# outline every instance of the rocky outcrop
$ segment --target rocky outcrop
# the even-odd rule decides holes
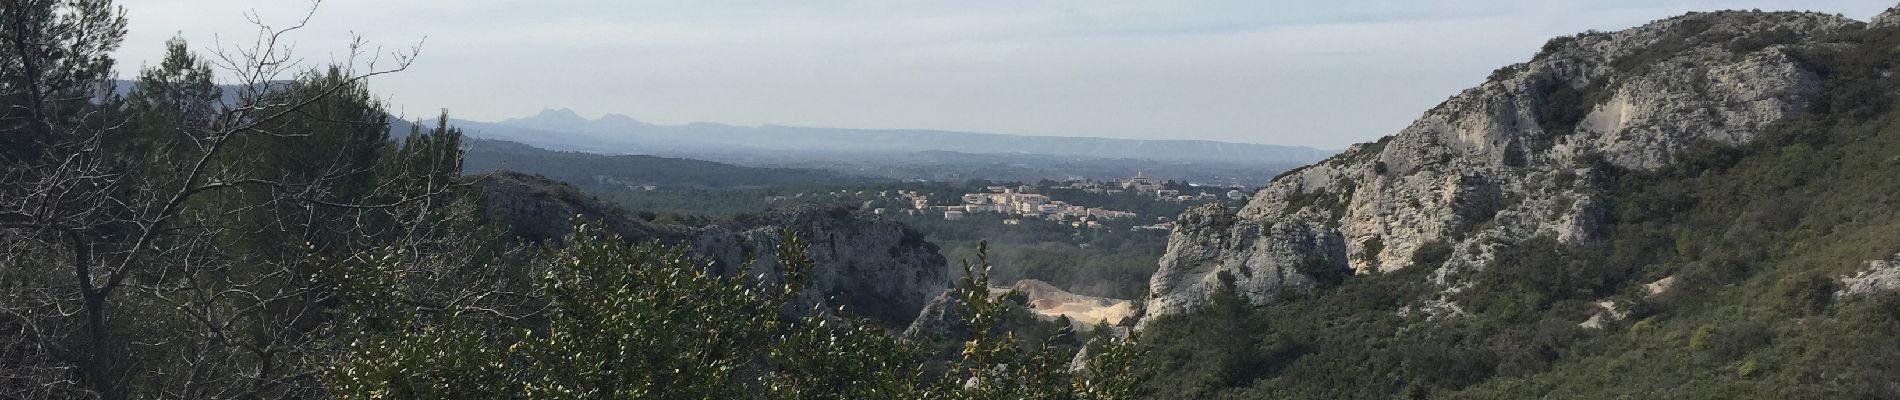
[[[1896,26],[1900,26],[1900,6],[1896,6],[1888,9],[1870,20],[1869,24],[1870,28],[1886,28]]]
[[[1147,315],[1164,315],[1192,307],[1207,298],[1219,285],[1219,277],[1224,272],[1233,278],[1237,292],[1256,302],[1264,303],[1284,290],[1304,290],[1315,285],[1315,271],[1326,270],[1343,271],[1347,269],[1343,236],[1332,227],[1307,221],[1292,220],[1266,224],[1242,220],[1217,204],[1189,210],[1179,217],[1169,239],[1168,250],[1160,259],[1161,268],[1151,279],[1151,293],[1158,294],[1147,301]]]
[[[1887,260],[1881,260],[1869,261],[1867,267],[1861,270],[1854,275],[1841,278],[1841,288],[1838,293],[1839,296],[1856,296],[1888,291],[1900,290],[1900,254],[1896,254]]]
[[[1754,139],[1773,121],[1803,113],[1818,89],[1818,73],[1792,55],[1802,48],[1820,46],[1829,33],[1865,27],[1864,23],[1832,15],[1786,12],[1692,13],[1617,32],[1592,32],[1551,40],[1531,61],[1501,68],[1484,83],[1451,97],[1393,136],[1355,146],[1330,159],[1283,174],[1258,191],[1244,207],[1233,211],[1212,207],[1191,210],[1180,218],[1153,279],[1146,320],[1190,310],[1205,300],[1223,274],[1232,275],[1241,294],[1261,304],[1286,291],[1302,291],[1341,268],[1364,274],[1408,268],[1435,268],[1438,283],[1455,288],[1454,271],[1486,267],[1500,248],[1528,238],[1546,236],[1568,243],[1588,242],[1600,235],[1607,208],[1595,185],[1604,168],[1650,169],[1662,166],[1696,143],[1738,144]],[[1414,255],[1427,246],[1447,246],[1453,250],[1425,265],[1415,265]]]
[[[1628,317],[1628,311],[1619,308],[1614,301],[1606,300],[1601,300],[1594,303],[1597,310],[1590,318],[1578,324],[1578,327],[1588,329],[1601,329],[1610,322],[1623,320]]]
[[[731,275],[765,276],[769,280],[782,279],[776,252],[783,231],[790,230],[807,240],[815,271],[804,296],[793,306],[801,309],[842,307],[853,315],[873,317],[894,327],[908,326],[931,301],[950,285],[947,264],[934,245],[925,241],[922,235],[900,224],[849,209],[806,206],[772,213],[756,219],[715,225],[705,229],[691,242],[695,252],[713,258],[715,271]]]
[[[903,333],[904,337],[916,339],[947,338],[963,340],[973,336],[968,322],[957,311],[957,301],[953,292],[944,291],[927,302]]]
[[[814,309],[823,312],[845,308],[850,315],[872,317],[892,327],[906,327],[949,283],[947,264],[934,245],[925,241],[922,235],[900,224],[846,208],[801,207],[699,227],[656,224],[587,195],[568,184],[533,175],[503,172],[487,175],[478,186],[483,190],[482,203],[489,213],[505,223],[515,237],[530,243],[554,242],[572,232],[571,219],[600,224],[628,241],[657,241],[691,246],[695,254],[712,259],[711,270],[730,276],[744,274],[780,283],[784,275],[775,251],[783,232],[789,230],[807,241],[814,271],[804,294],[786,310],[799,316]]]

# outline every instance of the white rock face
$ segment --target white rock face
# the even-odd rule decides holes
[[[1189,210],[1178,218],[1169,240],[1168,250],[1160,260],[1162,268],[1151,280],[1151,293],[1168,295],[1151,297],[1147,304],[1149,316],[1158,311],[1165,313],[1195,306],[1220,286],[1220,274],[1225,273],[1233,278],[1237,292],[1255,302],[1264,303],[1283,290],[1303,290],[1314,285],[1316,280],[1299,270],[1303,265],[1343,270],[1345,244],[1341,235],[1334,228],[1297,221],[1289,221],[1274,225],[1246,224],[1216,204]],[[1153,319],[1144,317],[1143,324]]]
[[[1870,27],[1875,28],[1883,28],[1895,26],[1900,26],[1900,4],[1889,9],[1875,17],[1870,22]]]
[[[1697,142],[1736,144],[1753,140],[1769,123],[1804,112],[1819,83],[1818,75],[1787,54],[1790,49],[1820,44],[1827,33],[1867,26],[1851,19],[1814,13],[1717,12],[1689,14],[1618,32],[1594,32],[1554,40],[1531,61],[1500,69],[1490,79],[1443,102],[1396,135],[1356,146],[1330,159],[1286,173],[1262,188],[1237,213],[1217,208],[1192,209],[1181,217],[1153,279],[1143,326],[1156,317],[1185,312],[1204,302],[1222,272],[1235,277],[1238,291],[1256,303],[1271,301],[1282,290],[1304,291],[1314,284],[1313,274],[1343,270],[1364,273],[1412,268],[1414,253],[1430,243],[1450,245],[1449,259],[1436,266],[1441,285],[1452,271],[1486,267],[1501,246],[1537,236],[1550,236],[1568,244],[1596,240],[1608,210],[1593,185],[1603,163],[1634,169],[1660,168]]]
[[[1838,296],[1853,296],[1870,294],[1878,292],[1900,290],[1900,254],[1896,254],[1887,260],[1869,261],[1867,267],[1854,275],[1841,278],[1842,286],[1839,292]]]
[[[1679,280],[1674,276],[1669,276],[1647,284],[1645,284],[1645,298],[1655,298],[1666,294]]]

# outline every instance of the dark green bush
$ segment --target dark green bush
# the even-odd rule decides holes
[[[1778,301],[1777,305],[1782,311],[1799,316],[1805,316],[1819,313],[1826,309],[1831,303],[1836,289],[1835,279],[1827,276],[1816,274],[1803,274],[1783,279],[1774,286]]]

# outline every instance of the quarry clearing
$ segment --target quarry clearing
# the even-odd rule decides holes
[[[1130,300],[1107,298],[1081,295],[1068,292],[1040,280],[1023,279],[1008,287],[992,288],[992,293],[999,295],[1013,289],[1025,295],[1031,310],[1039,320],[1048,321],[1056,320],[1060,317],[1067,317],[1075,329],[1082,330],[1091,329],[1102,322],[1115,327],[1134,315],[1134,306]]]

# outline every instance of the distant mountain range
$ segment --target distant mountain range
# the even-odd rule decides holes
[[[1337,152],[1305,147],[1236,143],[1199,140],[1150,140],[1012,135],[911,129],[853,129],[797,127],[770,125],[751,127],[709,123],[678,125],[649,124],[623,115],[610,114],[597,119],[587,119],[567,109],[551,109],[531,117],[509,119],[494,123],[463,120],[452,121],[473,136],[519,142],[546,148],[616,154],[654,154],[692,156],[700,154],[787,153],[908,153],[935,151],[981,154],[1026,154],[1113,159],[1264,164],[1303,164],[1320,160]]]
[[[531,117],[484,122],[451,118],[450,122],[478,141],[470,141],[470,171],[515,170],[544,174],[579,183],[595,184],[597,180],[640,185],[720,187],[832,183],[863,178],[946,180],[987,179],[1033,181],[1041,179],[1114,178],[1144,173],[1151,177],[1220,185],[1255,186],[1288,169],[1324,159],[1338,152],[1304,147],[1193,140],[1151,140],[1014,135],[907,129],[851,129],[795,127],[771,125],[751,127],[702,122],[683,125],[659,125],[612,113],[592,120],[567,109],[549,109]],[[410,130],[412,122],[392,117],[391,130],[398,138]],[[223,104],[237,104],[237,87],[224,85]],[[135,80],[115,80],[118,95],[128,94],[136,85]],[[723,177],[696,183],[681,181],[681,177],[713,178]],[[641,155],[658,157],[590,157],[582,152],[608,156]],[[729,178],[761,172],[758,180]],[[696,167],[687,161],[714,161]]]

